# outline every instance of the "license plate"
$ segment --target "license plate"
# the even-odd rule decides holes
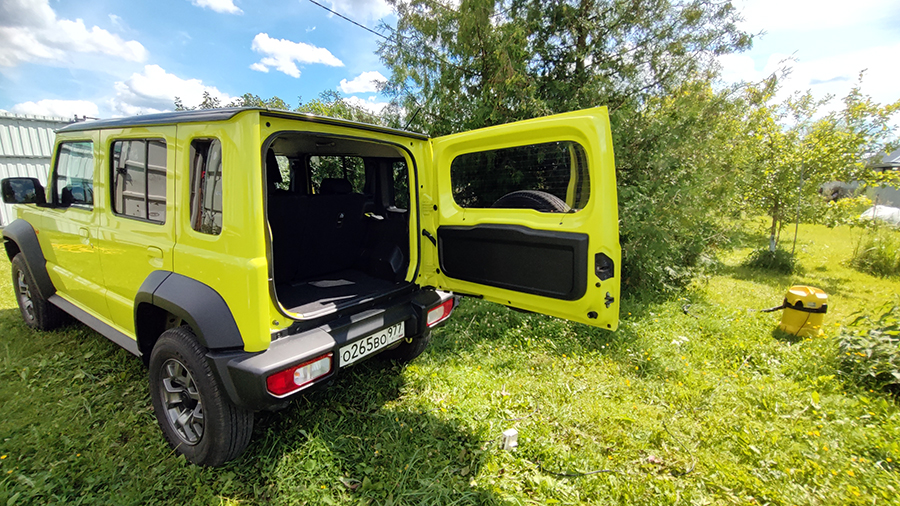
[[[390,327],[381,330],[373,334],[342,347],[339,351],[339,366],[342,367],[351,364],[379,351],[404,338],[404,334],[405,326],[403,321]]]

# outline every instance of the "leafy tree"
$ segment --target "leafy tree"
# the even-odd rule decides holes
[[[223,105],[220,99],[211,96],[208,92],[204,91],[202,101],[198,106],[192,107],[185,106],[179,96],[174,98],[175,111],[229,107],[262,107],[283,110],[292,110],[298,112],[307,112],[319,115],[345,119],[374,124],[383,123],[383,118],[367,110],[349,103],[339,92],[332,90],[325,90],[313,101],[305,103],[298,97],[298,106],[294,108],[282,99],[276,96],[266,99],[250,93],[246,93],[228,103]]]
[[[394,114],[421,112],[407,122],[438,135],[597,105],[636,108],[650,97],[664,94],[709,68],[715,55],[749,48],[752,38],[736,28],[737,13],[729,2],[722,3],[700,0],[680,3],[656,0],[462,0],[456,9],[438,0],[389,0],[398,13],[397,31],[378,48],[383,60],[393,73],[383,91],[394,97]]]
[[[773,104],[771,99],[778,87],[756,90],[758,105],[747,118],[753,142],[751,153],[745,160],[742,195],[745,203],[752,209],[766,213],[771,218],[769,250],[774,252],[785,224],[796,219],[801,206],[812,209],[813,213],[824,214],[824,201],[818,195],[818,190],[826,181],[858,181],[869,185],[880,177],[867,166],[867,161],[876,153],[881,153],[895,132],[890,120],[900,108],[900,101],[883,106],[861,93],[861,79],[843,100],[844,109],[823,114],[820,109],[829,105],[831,97],[816,101],[809,92],[793,95],[780,104]]]

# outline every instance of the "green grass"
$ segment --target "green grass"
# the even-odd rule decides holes
[[[900,231],[883,226],[880,230],[869,232],[864,238],[850,263],[853,267],[862,272],[882,277],[897,277],[900,273]]]
[[[328,389],[306,395],[282,412],[259,414],[250,448],[238,461],[216,470],[196,468],[171,454],[156,426],[146,388],[146,373],[139,361],[81,325],[50,333],[32,333],[21,322],[7,281],[0,292],[0,452],[0,503],[125,504],[164,503],[191,504],[896,504],[900,487],[900,410],[894,398],[857,387],[841,377],[835,337],[841,324],[858,310],[874,309],[900,292],[899,281],[868,276],[846,267],[857,239],[847,230],[802,225],[798,251],[802,274],[774,275],[741,266],[751,247],[723,252],[716,273],[699,278],[682,297],[654,304],[632,294],[624,300],[621,327],[615,334],[537,315],[522,314],[478,300],[466,300],[448,324],[436,333],[433,347],[406,368],[374,361],[350,368]],[[754,311],[777,305],[793,283],[816,285],[830,294],[825,337],[798,341],[772,334],[781,314]],[[497,437],[507,428],[518,428],[520,447],[514,452],[501,451]],[[597,470],[612,471],[584,476],[562,476]],[[8,279],[8,263],[0,274]]]

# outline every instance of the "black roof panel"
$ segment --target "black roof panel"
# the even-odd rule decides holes
[[[169,112],[112,119],[77,122],[60,129],[56,132],[65,132],[115,128],[169,124],[201,122],[223,121],[230,119],[240,112],[251,109],[233,108],[223,108],[219,109],[210,109]]]
[[[74,123],[57,130],[57,132],[68,132],[157,125],[222,121],[229,120],[241,112],[252,111],[258,111],[264,115],[311,122],[344,126],[426,140],[428,136],[424,134],[347,120],[332,118],[305,113],[263,108],[219,108],[213,109],[191,110],[142,115],[123,118],[89,121]]]

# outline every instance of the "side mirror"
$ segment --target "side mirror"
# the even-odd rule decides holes
[[[0,181],[0,194],[2,194],[2,202],[9,204],[46,204],[45,191],[38,178],[20,177],[6,178]]]

